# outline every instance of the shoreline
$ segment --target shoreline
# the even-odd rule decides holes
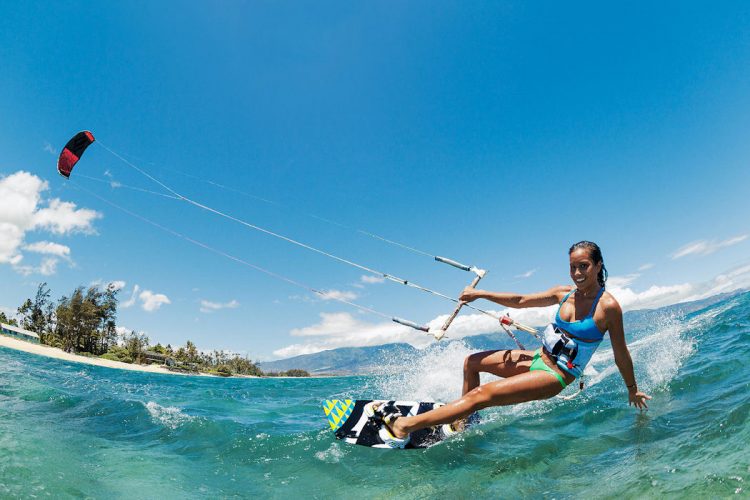
[[[133,364],[93,357],[84,356],[68,353],[58,348],[29,342],[12,338],[4,335],[0,335],[0,348],[6,348],[60,360],[89,365],[121,370],[166,374],[167,375],[224,378],[276,379],[301,379],[328,378],[332,375],[312,375],[308,377],[263,377],[238,374],[225,377],[204,373],[187,373],[171,371],[162,365],[147,365]]]
[[[122,370],[156,373],[181,376],[192,376],[215,377],[214,375],[199,373],[186,373],[174,372],[161,365],[147,365],[133,364],[93,357],[82,356],[65,352],[61,349],[40,344],[36,344],[0,335],[0,347],[8,348],[55,359],[90,365]]]

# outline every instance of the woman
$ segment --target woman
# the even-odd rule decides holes
[[[570,274],[575,286],[557,286],[544,292],[526,295],[490,292],[468,288],[463,291],[460,300],[470,302],[479,299],[486,299],[506,307],[517,308],[542,307],[559,304],[554,324],[549,325],[544,333],[543,347],[535,351],[517,350],[485,351],[468,356],[464,362],[463,395],[460,399],[420,415],[408,417],[402,416],[397,408],[378,402],[372,403],[365,411],[374,418],[382,422],[380,437],[391,447],[403,447],[408,443],[409,433],[428,427],[443,424],[443,433],[450,434],[455,432],[451,424],[460,421],[476,411],[487,407],[509,405],[554,397],[582,374],[583,370],[606,333],[609,333],[615,360],[629,393],[629,403],[640,409],[648,409],[646,401],[652,398],[638,390],[630,354],[625,341],[621,308],[615,298],[604,290],[607,274],[600,248],[594,242],[582,241],[573,245],[569,250]],[[490,373],[503,378],[480,386],[480,372]]]

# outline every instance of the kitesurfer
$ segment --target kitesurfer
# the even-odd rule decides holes
[[[544,332],[542,347],[534,351],[524,350],[498,350],[475,353],[465,358],[462,397],[452,402],[420,415],[404,417],[397,408],[381,402],[373,402],[365,411],[383,424],[380,435],[389,446],[402,447],[408,443],[409,433],[425,428],[442,424],[443,434],[456,433],[454,425],[478,410],[488,407],[510,405],[553,397],[580,376],[605,334],[609,334],[615,361],[627,388],[629,403],[642,410],[648,408],[646,401],[652,398],[638,389],[631,357],[625,341],[621,307],[615,298],[604,289],[607,273],[599,246],[589,241],[582,241],[569,248],[570,276],[575,285],[557,286],[543,292],[531,294],[501,293],[466,288],[460,296],[460,301],[471,302],[478,299],[485,299],[506,307],[517,308],[543,307],[560,304],[554,321]],[[492,373],[502,379],[480,385],[480,372]]]

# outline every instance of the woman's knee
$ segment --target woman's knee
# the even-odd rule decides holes
[[[491,392],[484,386],[478,386],[466,394],[462,397],[470,407],[471,411],[476,411],[492,405],[492,400],[493,400]]]
[[[464,373],[471,370],[471,354],[464,359],[463,368]]]
[[[464,361],[464,372],[486,372],[498,374],[497,370],[508,363],[511,351],[503,351],[493,350],[474,353],[466,357]]]
[[[465,373],[468,372],[476,372],[480,371],[481,362],[483,358],[483,353],[473,353],[475,354],[468,355],[465,359],[463,368]]]

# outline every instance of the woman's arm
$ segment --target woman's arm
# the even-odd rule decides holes
[[[605,305],[605,310],[610,338],[614,354],[615,362],[628,389],[629,395],[629,403],[640,409],[648,409],[646,401],[651,399],[651,397],[642,392],[638,391],[637,383],[634,373],[632,359],[626,344],[622,316],[622,311],[619,303],[611,297]]]
[[[570,286],[557,286],[545,291],[532,294],[522,294],[495,292],[474,289],[469,287],[465,288],[458,300],[466,302],[471,302],[478,299],[485,299],[496,303],[506,307],[517,308],[543,307],[558,304],[562,297],[573,288]]]

